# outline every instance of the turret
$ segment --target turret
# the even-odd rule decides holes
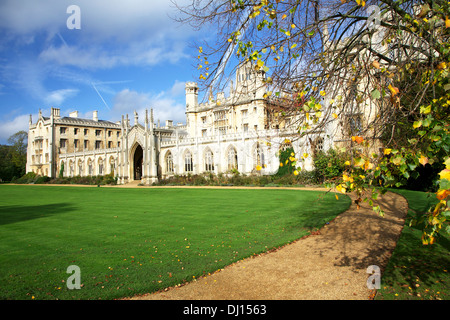
[[[193,82],[187,82],[185,86],[186,94],[186,110],[187,112],[191,112],[196,110],[198,106],[198,87],[197,83]]]

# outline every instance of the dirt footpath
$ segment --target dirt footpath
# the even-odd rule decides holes
[[[240,261],[209,276],[204,277],[180,287],[170,288],[165,291],[132,298],[142,300],[167,300],[182,299],[211,300],[303,300],[350,299],[367,300],[373,292],[366,287],[369,275],[365,270],[371,265],[380,266],[382,273],[385,268],[402,230],[408,207],[405,198],[393,193],[388,193],[380,197],[379,203],[386,214],[381,218],[364,202],[359,209],[353,204],[349,210],[340,215],[333,221],[320,230],[319,234],[304,238],[273,252]]]

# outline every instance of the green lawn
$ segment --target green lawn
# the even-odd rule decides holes
[[[450,270],[450,238],[444,231],[436,244],[424,246],[421,241],[421,225],[409,227],[408,220],[427,211],[430,207],[438,201],[433,194],[428,194],[423,192],[400,190],[392,190],[404,196],[407,200],[410,209],[408,213],[407,221],[405,225],[400,238],[381,280],[381,289],[377,291],[376,299],[381,300],[433,300],[438,299],[449,300]]]
[[[0,299],[109,299],[125,297],[154,291],[181,283],[215,271],[238,260],[290,242],[307,234],[313,229],[319,228],[349,207],[351,199],[340,196],[338,202],[330,192],[318,201],[321,192],[291,190],[243,189],[184,189],[142,188],[130,189],[120,188],[33,186],[0,185]],[[65,284],[69,276],[66,271],[71,264],[80,267],[82,288],[78,290],[69,290]]]

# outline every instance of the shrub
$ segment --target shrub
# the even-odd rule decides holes
[[[46,176],[39,176],[35,181],[34,183],[37,184],[43,184],[47,183],[51,180],[50,177]]]
[[[280,163],[279,168],[276,174],[276,176],[283,176],[289,174],[291,174],[295,171],[295,167],[292,165],[292,161],[289,159],[293,157],[293,153],[295,155],[293,147],[287,147],[286,149],[282,150],[279,151],[279,159]]]
[[[334,149],[330,149],[325,152],[321,151],[316,153],[313,158],[314,164],[314,177],[316,181],[321,183],[332,180],[340,175],[344,172],[345,168],[345,161],[347,161],[347,155],[338,151]]]
[[[37,181],[37,177],[36,173],[32,172],[29,172],[27,173],[21,177],[16,179],[17,178],[13,178],[12,182],[14,183],[21,184],[26,184],[35,183],[36,179]]]

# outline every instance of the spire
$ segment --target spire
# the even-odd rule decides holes
[[[134,125],[138,125],[138,114],[135,109],[134,114]]]
[[[149,130],[148,129],[148,111],[149,110],[145,109],[145,131]]]
[[[154,119],[153,114],[153,110],[151,107],[150,112],[150,129],[153,133],[154,125]]]

